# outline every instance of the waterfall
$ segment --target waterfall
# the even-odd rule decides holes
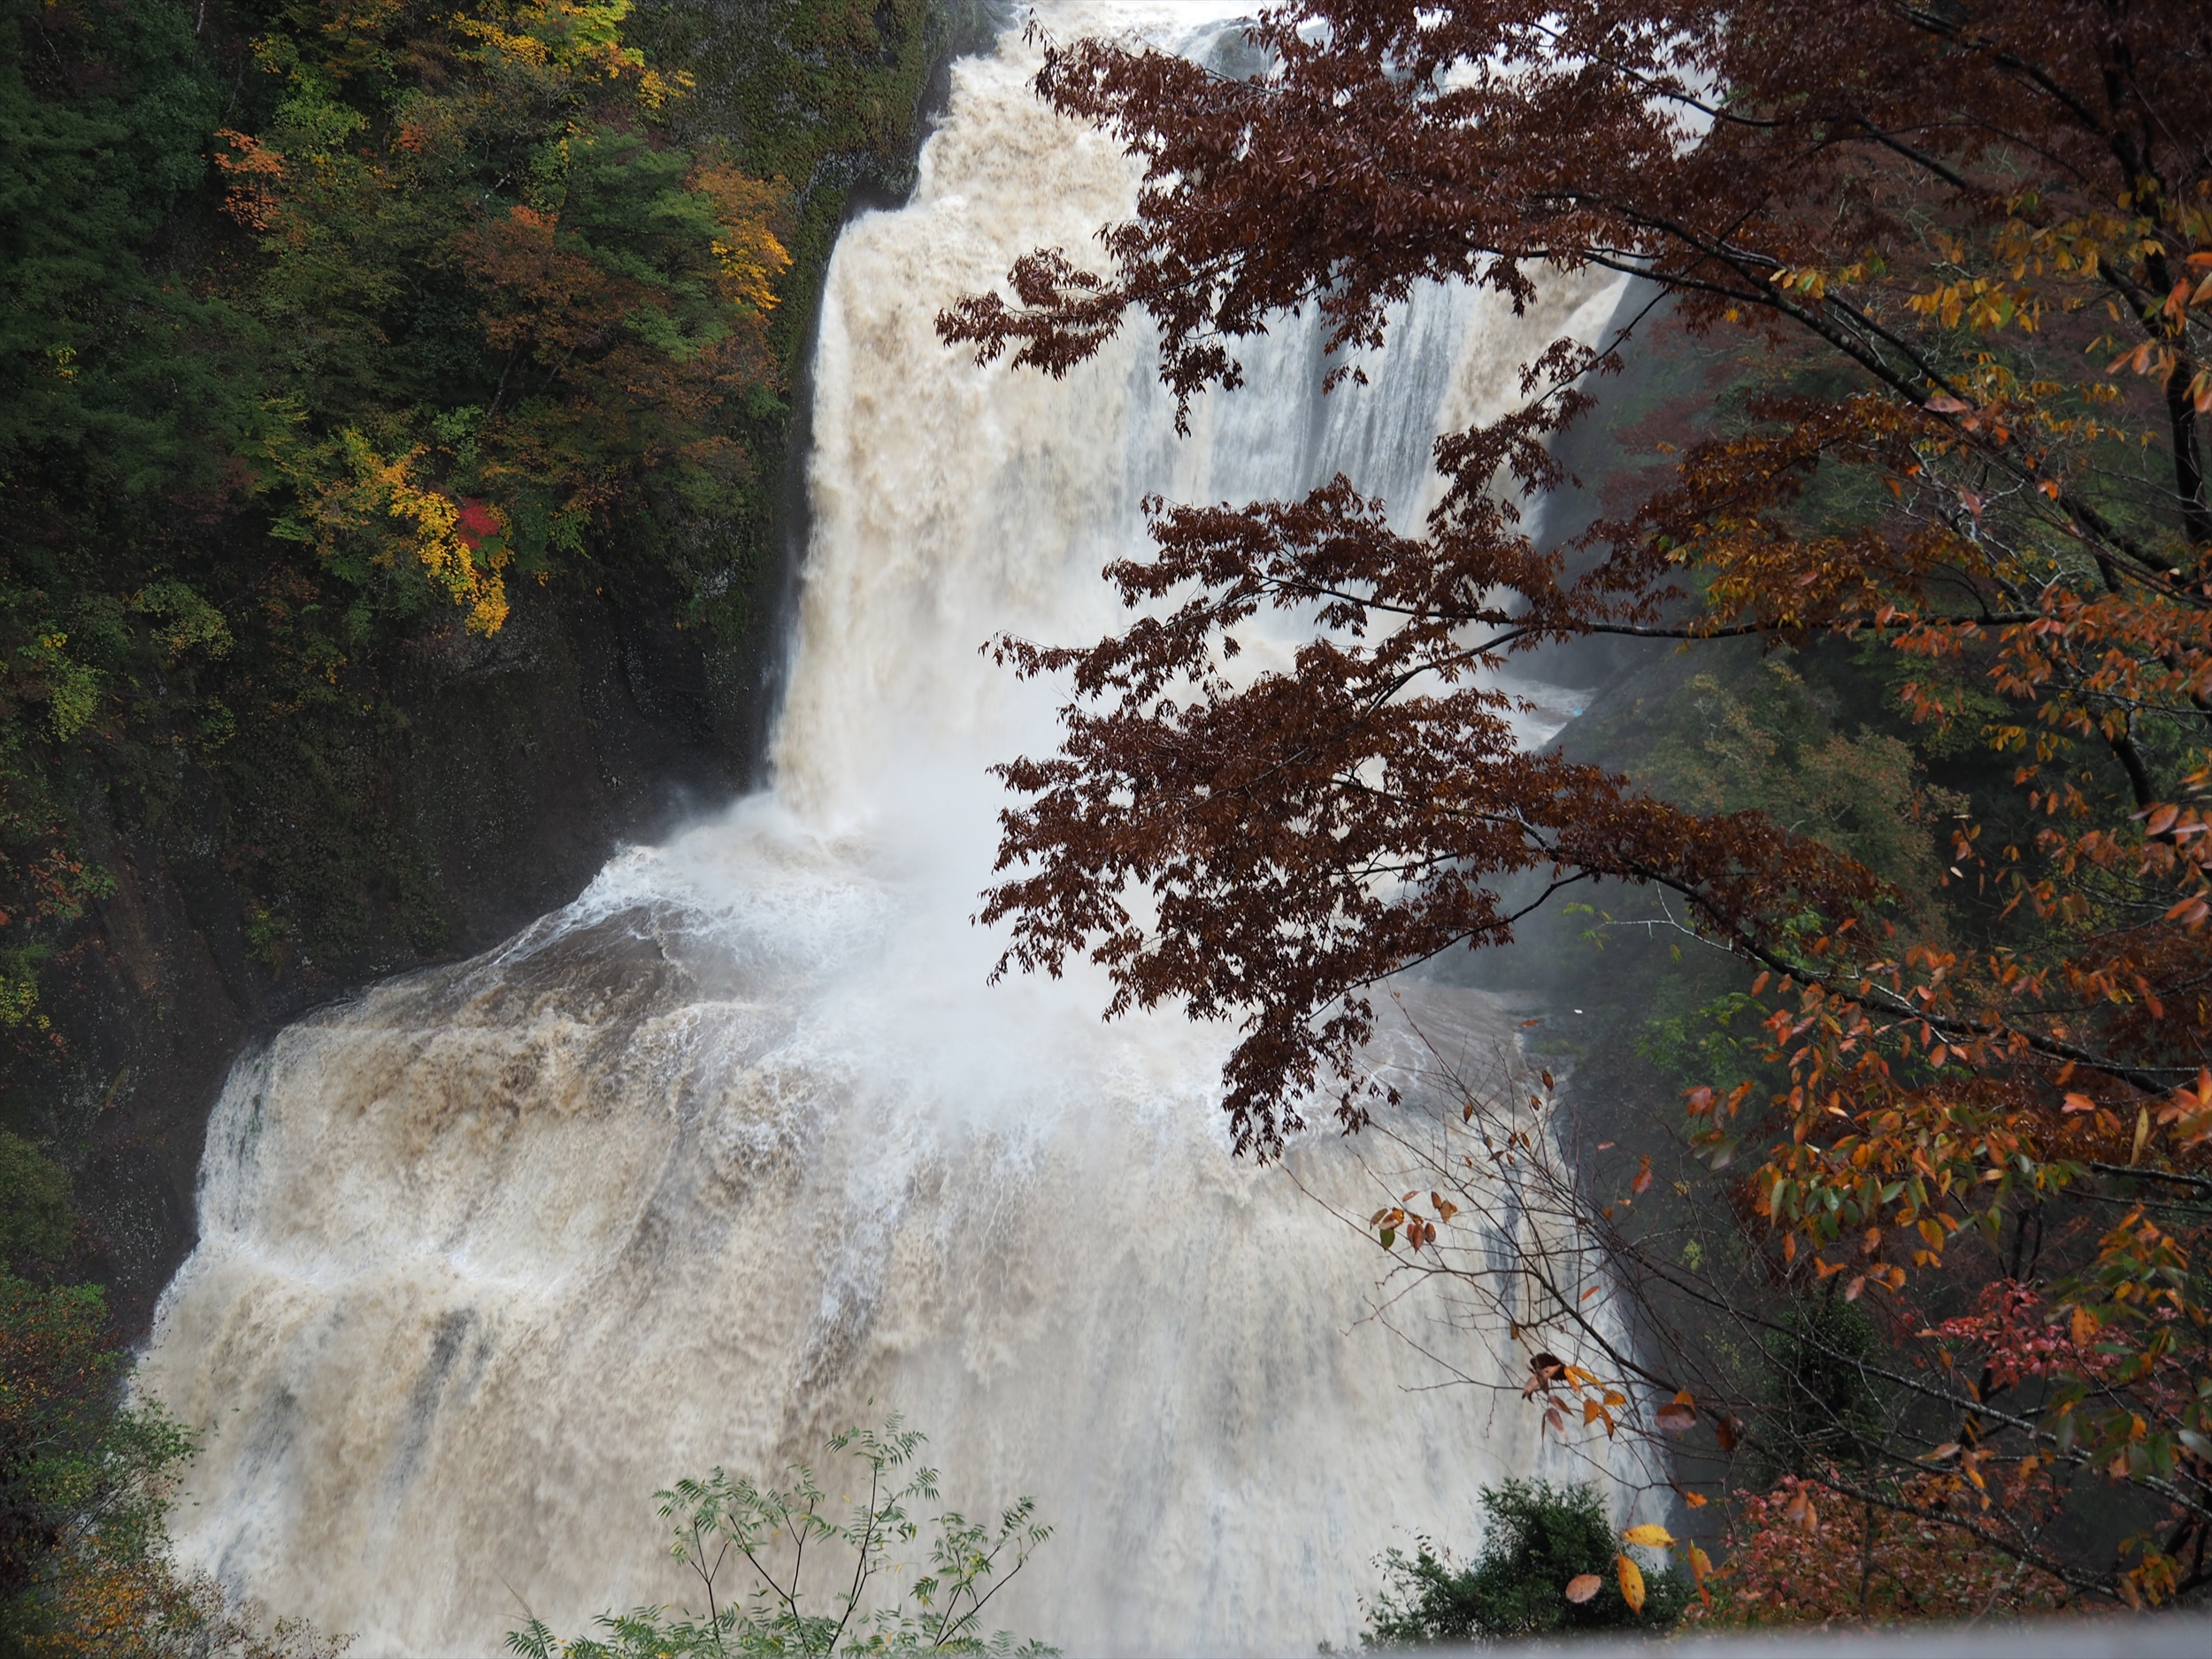
[[[201,1242],[164,1298],[142,1386],[210,1433],[175,1522],[184,1555],[274,1607],[361,1634],[357,1654],[490,1653],[526,1610],[574,1632],[598,1609],[684,1598],[649,1504],[655,1488],[713,1465],[771,1475],[838,1427],[898,1409],[929,1433],[949,1504],[974,1513],[1026,1492],[1057,1533],[994,1608],[995,1622],[1079,1652],[1301,1651],[1353,1634],[1372,1555],[1416,1529],[1471,1540],[1479,1485],[1557,1459],[1513,1394],[1434,1388],[1436,1365],[1369,1319],[1379,1256],[1298,1187],[1358,1196],[1357,1159],[1324,1133],[1268,1169],[1230,1158],[1217,1105],[1227,1034],[1168,1012],[1103,1025],[1098,975],[985,986],[999,941],[970,923],[995,843],[990,761],[1051,746],[1056,687],[1018,685],[977,654],[996,631],[1079,641],[1116,624],[1099,567],[1141,542],[1141,496],[1232,501],[1298,490],[1341,469],[1409,524],[1430,504],[1432,435],[1504,406],[1531,343],[1603,326],[1613,290],[1556,284],[1526,318],[1467,291],[1416,296],[1364,388],[1319,395],[1324,363],[1310,318],[1253,343],[1246,390],[1202,399],[1181,440],[1141,330],[1063,381],[979,366],[934,340],[934,312],[1039,244],[1080,251],[1134,199],[1130,165],[1104,137],[1057,120],[1028,91],[1033,51],[1010,35],[995,56],[962,62],[911,204],[849,225],[828,273],[815,380],[812,533],[772,787],[661,846],[622,851],[577,901],[478,960],[392,982],[299,1022],[239,1064],[213,1114],[201,1179]],[[1056,35],[1134,27],[1193,53],[1234,39],[1199,5],[1046,6]],[[1478,995],[1437,992],[1423,1006],[1432,1041],[1505,1044],[1510,1025]],[[1426,1336],[1469,1376],[1504,1375],[1477,1335],[1440,1322]]]

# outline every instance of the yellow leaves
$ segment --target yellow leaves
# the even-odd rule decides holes
[[[2032,332],[2038,324],[2043,304],[2030,288],[1989,276],[1958,280],[1906,297],[1908,309],[1935,319],[1946,329],[1963,326],[1972,332],[1989,332],[2016,322],[2024,332]]]
[[[1640,1569],[1626,1554],[1617,1555],[1617,1569],[1621,1593],[1633,1612],[1640,1614],[1646,1599],[1646,1586]]]
[[[765,313],[778,303],[772,285],[791,265],[791,257],[771,227],[784,207],[784,195],[774,187],[749,177],[724,163],[707,163],[694,170],[688,187],[712,201],[719,229],[710,246],[725,279],[725,290],[732,303]]]
[[[1676,1541],[1669,1532],[1662,1525],[1647,1523],[1631,1527],[1621,1534],[1623,1540],[1628,1544],[1654,1548],[1671,1548]]]
[[[419,448],[390,463],[383,463],[362,442],[356,449],[356,466],[364,481],[387,494],[387,513],[412,526],[414,552],[432,581],[468,613],[465,624],[469,632],[488,636],[503,625],[509,607],[499,572],[508,560],[503,547],[496,547],[481,559],[461,534],[461,504],[438,488],[419,486],[410,470],[423,452]]]
[[[311,526],[303,534],[328,557],[348,542],[364,540],[380,545],[373,561],[388,565],[403,550],[413,556],[434,587],[466,612],[465,625],[470,632],[489,636],[503,624],[510,610],[501,574],[508,561],[503,518],[488,509],[475,508],[470,523],[464,524],[464,504],[417,474],[426,449],[419,445],[388,460],[359,433],[349,428],[340,434],[340,451],[351,476],[319,477],[304,464],[292,468]],[[406,526],[398,537],[379,533],[379,520],[398,519]]]
[[[516,7],[498,19],[457,15],[451,21],[457,33],[478,42],[488,54],[515,67],[538,71],[561,80],[594,79],[615,81],[631,76],[636,102],[649,113],[657,113],[672,100],[688,91],[692,83],[688,74],[664,75],[649,66],[641,53],[621,43],[621,26],[632,9],[628,0],[602,0],[572,4],[565,0],[541,0]]]
[[[1774,272],[1769,280],[1772,285],[1816,302],[1824,299],[1829,280],[1827,273],[1816,269],[1796,269],[1785,266]]]

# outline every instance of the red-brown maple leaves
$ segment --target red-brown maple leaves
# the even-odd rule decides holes
[[[1001,641],[1018,671],[1070,677],[1062,750],[1002,768],[1014,792],[986,917],[1012,925],[1007,966],[1048,970],[1087,951],[1112,972],[1118,1008],[1168,1002],[1243,1023],[1226,1098],[1240,1147],[1271,1152],[1331,1074],[1348,1123],[1370,1110],[1357,1062],[1377,980],[1448,949],[1503,941],[1526,908],[1571,883],[1617,879],[1671,888],[1700,933],[1763,968],[1773,1093],[1697,1091],[1693,1127],[1717,1162],[1770,1135],[1744,1200],[1773,1231],[1778,1269],[1895,1296],[1965,1235],[1991,1238],[2091,1184],[2101,1204],[2155,1179],[2173,1203],[2112,1225],[2040,1295],[2099,1339],[2101,1361],[2011,1425],[2026,1456],[2140,1481],[2203,1537],[2212,1386],[2161,1394],[2148,1383],[2202,1364],[2202,1205],[2212,1182],[2212,526],[2199,426],[2212,389],[2212,36],[2200,5],[1774,1],[1722,12],[1635,0],[1303,0],[1250,27],[1265,67],[1243,78],[1123,42],[1048,43],[1038,90],[1062,112],[1112,130],[1145,170],[1134,218],[1102,230],[1101,266],[1044,250],[939,319],[948,342],[1063,374],[1141,310],[1160,332],[1163,381],[1183,403],[1240,380],[1237,345],[1294,308],[1317,306],[1338,351],[1382,345],[1388,310],[1422,282],[1479,281],[1525,300],[1546,267],[1631,273],[1655,304],[1594,351],[1562,341],[1526,367],[1522,409],[1436,446],[1449,494],[1418,534],[1396,533],[1350,479],[1291,503],[1155,509],[1154,550],[1107,572],[1134,614],[1121,634],[1080,649]],[[1957,927],[1920,925],[1866,870],[1750,812],[1704,818],[1644,796],[1617,775],[1518,747],[1494,670],[1542,645],[1601,634],[1876,641],[1903,655],[1902,709],[1943,742],[1993,748],[2010,772],[1950,827],[1947,883],[1981,898]],[[1654,313],[1724,346],[1734,388],[1683,437],[1657,489],[1563,549],[1532,542],[1511,504],[1565,482],[1550,447]],[[1247,672],[1239,641],[1263,625],[1295,635],[1285,667]],[[2149,1547],[2111,1593],[2156,1596],[2184,1580]]]
[[[1480,280],[1524,296],[1541,265],[1629,270],[1658,286],[1693,329],[1750,324],[1786,371],[1841,373],[1840,392],[1777,391],[1683,457],[1675,484],[1583,541],[1581,575],[1531,544],[1502,495],[1560,485],[1545,448],[1617,357],[1560,343],[1528,369],[1525,408],[1437,446],[1452,489],[1421,537],[1394,535],[1350,480],[1295,503],[1164,512],[1155,557],[1110,572],[1132,606],[1167,608],[1087,651],[1005,646],[1025,672],[1073,671],[1064,753],[1005,769],[1029,803],[1010,813],[989,915],[1015,922],[1014,964],[1050,968],[1066,949],[1092,949],[1118,975],[1121,1004],[1183,998],[1200,1014],[1246,1017],[1229,1103],[1244,1137],[1271,1147],[1323,1057],[1341,1064],[1367,1029],[1360,987],[1450,945],[1502,940],[1513,917],[1494,878],[1631,879],[1674,887],[1733,948],[1776,963],[1761,930],[1809,905],[1867,941],[1795,975],[1847,1000],[1888,968],[1865,872],[1745,817],[1704,822],[1634,795],[1616,779],[1516,749],[1490,669],[1512,653],[1586,633],[1865,634],[1931,659],[1920,711],[1947,718],[1944,686],[1985,675],[2026,715],[2015,736],[2044,770],[2081,769],[2083,739],[2121,762],[2143,813],[2170,805],[2147,759],[2212,692],[2194,527],[2204,508],[2194,426],[2204,311],[2158,303],[2206,231],[2206,148],[2174,114],[2208,88],[2202,55],[2171,50],[2197,23],[2160,6],[2113,20],[2101,9],[1767,4],[1745,13],[1602,1],[1572,7],[1320,0],[1270,14],[1249,31],[1270,67],[1246,80],[1121,43],[1048,44],[1038,88],[1063,112],[1110,127],[1147,168],[1136,217],[1103,231],[1103,273],[1051,250],[1020,262],[1003,296],[972,296],[940,319],[946,338],[1057,373],[1090,354],[1136,306],[1160,328],[1164,380],[1184,401],[1239,377],[1233,345],[1292,306],[1318,304],[1340,348],[1380,344],[1386,310],[1421,280]],[[2022,902],[2062,904],[2050,873],[2095,861],[2124,884],[2175,855],[2143,893],[2169,988],[2202,969],[2187,907],[2204,884],[2191,832],[2147,842],[2119,824],[2052,829]],[[2128,396],[2074,359],[2054,376],[2034,354],[2085,341],[2083,304],[2110,298],[2122,323],[2154,336],[2172,481],[2113,489],[2110,443]],[[2170,1086],[2085,1032],[2128,1020],[2119,1002],[2076,1021],[1945,1009],[1968,1032],[2101,1062],[2136,1088]],[[1233,679],[1235,630],[1262,607],[1294,613],[1310,630],[1289,672]],[[1896,509],[1814,523],[1800,500],[1809,480],[1847,468],[1883,480]],[[1694,584],[1707,603],[1692,622],[1669,599]],[[1132,883],[1150,890],[1141,919],[1123,902]]]

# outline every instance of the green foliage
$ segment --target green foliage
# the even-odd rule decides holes
[[[1881,1403],[1865,1368],[1881,1346],[1874,1322],[1863,1307],[1838,1294],[1839,1279],[1792,1298],[1778,1317],[1779,1329],[1766,1340],[1769,1409],[1762,1424],[1761,1446],[1770,1449],[1766,1484],[1783,1474],[1805,1475],[1823,1467],[1861,1463],[1882,1439]]]
[[[1043,1655],[1056,1651],[1033,1641],[1016,1647],[1009,1632],[983,1634],[982,1609],[1051,1534],[1024,1497],[987,1524],[947,1510],[933,1518],[927,1570],[898,1590],[895,1601],[884,1605],[884,1580],[904,1569],[895,1557],[924,1534],[910,1506],[938,1498],[938,1471],[914,1462],[926,1437],[892,1416],[880,1431],[854,1428],[831,1437],[826,1451],[849,1461],[846,1481],[866,1492],[842,1519],[827,1511],[825,1491],[808,1465],[794,1465],[787,1487],[761,1484],[717,1469],[704,1480],[687,1479],[657,1494],[658,1513],[672,1528],[672,1555],[697,1576],[706,1607],[673,1615],[660,1606],[600,1616],[601,1638],[559,1639],[538,1619],[509,1634],[508,1647],[526,1659],[680,1659],[683,1656],[942,1653]],[[810,1598],[801,1581],[810,1551],[833,1555],[826,1596]],[[754,1580],[745,1597],[731,1598],[719,1583],[725,1569],[741,1561]]]
[[[17,1624],[32,1617],[58,1570],[72,1532],[96,1527],[128,1553],[143,1554],[160,1535],[165,1482],[193,1452],[191,1435],[155,1407],[130,1408],[119,1401],[123,1359],[110,1340],[104,1296],[96,1286],[42,1287],[0,1272],[0,1604]]]
[[[170,0],[0,0],[0,1030],[42,1048],[37,963],[112,882],[85,857],[81,815],[94,800],[125,828],[189,840],[242,880],[263,960],[360,972],[380,937],[432,950],[446,934],[419,832],[392,810],[406,724],[391,703],[395,673],[429,635],[501,626],[514,578],[542,581],[609,552],[673,569],[680,592],[729,579],[727,531],[772,496],[747,446],[781,415],[781,371],[764,334],[787,259],[775,233],[781,199],[707,137],[679,142],[666,118],[686,96],[624,39],[627,0],[481,0],[458,10],[419,0],[339,11],[299,2],[196,14]]]
[[[454,17],[431,6],[399,5],[328,21],[303,6],[255,45],[259,65],[284,91],[260,133],[222,133],[230,214],[251,231],[265,262],[236,297],[280,342],[264,407],[243,449],[250,489],[270,502],[276,536],[311,547],[364,604],[405,611],[449,602],[464,607],[472,631],[494,633],[506,617],[505,573],[543,574],[558,554],[577,555],[618,504],[629,534],[666,541],[678,525],[737,511],[750,472],[733,423],[772,392],[774,372],[760,332],[787,257],[770,228],[777,196],[707,151],[670,143],[661,118],[680,91],[621,41],[627,1],[495,0]]]
[[[1484,1487],[1479,1497],[1488,1522],[1480,1556],[1470,1565],[1455,1566],[1423,1538],[1411,1559],[1394,1548],[1380,1559],[1386,1582],[1371,1602],[1363,1647],[1379,1649],[1480,1640],[1509,1640],[1557,1632],[1616,1629],[1663,1632],[1674,1626],[1694,1592],[1679,1568],[1646,1575],[1647,1596],[1641,1614],[1631,1609],[1617,1584],[1617,1560],[1622,1549],[1594,1486],[1508,1479],[1496,1488]],[[1580,1605],[1566,1600],[1569,1582],[1586,1573],[1603,1580],[1597,1593]]]
[[[171,1558],[166,1520],[176,1479],[196,1450],[196,1436],[154,1403],[128,1403],[123,1386],[127,1368],[111,1333],[101,1291],[93,1286],[41,1287],[0,1272],[0,1659],[337,1659],[348,1639],[328,1639],[303,1622],[279,1620],[271,1627],[253,1608],[234,1606],[210,1575],[180,1570]]]
[[[1647,759],[1631,775],[1679,805],[1711,814],[1755,809],[1856,859],[1895,885],[1919,918],[1931,911],[1942,862],[1932,825],[1965,810],[1965,797],[1922,780],[1919,757],[1899,737],[1863,728],[1855,736],[1835,729],[1820,692],[1779,657],[1768,657],[1754,671],[1736,674],[1701,673],[1671,696]]]
[[[6,0],[0,6],[0,465],[12,482],[44,472],[50,510],[104,491],[132,498],[181,480],[205,481],[218,459],[203,448],[207,416],[237,407],[202,335],[219,327],[220,311],[148,269],[144,251],[179,197],[199,183],[221,101],[220,88],[182,7],[158,0],[117,0],[112,4]]]
[[[30,1258],[55,1261],[67,1254],[75,1226],[67,1173],[22,1137],[0,1130],[0,1271]]]
[[[113,881],[85,855],[88,810],[134,841],[217,864],[241,889],[253,956],[274,972],[363,972],[443,948],[451,929],[432,874],[442,854],[401,808],[414,741],[396,693],[442,634],[498,627],[522,582],[577,578],[670,594],[709,639],[732,644],[749,626],[749,580],[773,544],[789,411],[781,391],[810,337],[814,289],[851,188],[903,178],[924,77],[945,45],[931,0],[774,0],[730,9],[681,0],[634,19],[625,0],[391,0],[338,11],[302,0],[198,10],[165,0],[0,0],[0,1033],[20,1060],[59,1052],[39,994],[40,964]],[[703,87],[654,63],[693,65]]]

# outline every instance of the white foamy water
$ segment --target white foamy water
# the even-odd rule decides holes
[[[654,1488],[717,1463],[767,1475],[838,1427],[896,1408],[929,1432],[950,1502],[973,1512],[1028,1492],[1058,1533],[994,1608],[995,1621],[1079,1653],[1303,1651],[1354,1632],[1371,1555],[1413,1527],[1471,1540],[1481,1481],[1544,1467],[1532,1416],[1433,1384],[1436,1366],[1363,1318],[1378,1257],[1285,1177],[1230,1159],[1215,1107],[1226,1035],[1167,1015],[1102,1025],[1099,978],[984,985],[998,941],[969,924],[995,843],[990,761],[1050,746],[1054,687],[1018,685],[976,654],[996,630],[1080,641],[1115,623],[1100,565],[1141,542],[1139,497],[1228,501],[1294,491],[1343,470],[1411,525],[1432,498],[1430,438],[1505,405],[1531,345],[1603,325],[1613,292],[1563,288],[1526,319],[1475,295],[1422,295],[1365,388],[1323,398],[1314,332],[1294,324],[1248,352],[1248,390],[1202,402],[1180,441],[1141,334],[1061,382],[979,367],[935,342],[934,313],[1038,244],[1078,250],[1133,201],[1130,168],[1104,139],[1055,120],[1026,89],[1034,62],[1013,40],[964,65],[911,204],[849,227],[830,270],[816,379],[813,529],[773,788],[663,847],[623,853],[578,901],[480,960],[398,981],[298,1023],[236,1069],[212,1119],[202,1180],[202,1241],[165,1299],[143,1386],[212,1432],[177,1524],[185,1555],[274,1607],[360,1633],[359,1655],[490,1653],[526,1609],[574,1632],[597,1610],[685,1595],[649,1508]],[[1209,6],[1044,7],[1056,34],[1133,27],[1204,51]],[[1508,1040],[1480,999],[1431,992],[1424,1025],[1445,1043]],[[1291,1160],[1310,1187],[1356,1194],[1354,1161],[1323,1136]],[[1438,1326],[1428,1340],[1471,1376],[1500,1364],[1472,1336]]]

